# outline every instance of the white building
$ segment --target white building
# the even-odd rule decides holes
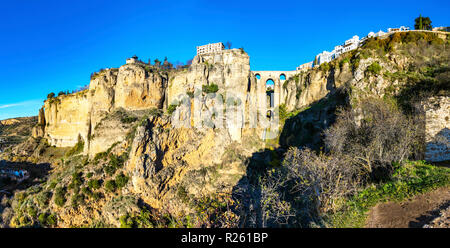
[[[215,43],[199,46],[197,46],[197,55],[206,54],[210,53],[221,52],[225,47],[222,42],[217,42],[219,43]]]
[[[360,40],[359,41],[359,36],[355,35],[350,39],[346,40],[343,45],[336,46],[335,48],[332,52],[333,56],[333,59],[338,58],[341,54],[355,49],[359,46]]]
[[[335,46],[334,51],[330,52],[325,51],[316,56],[317,60],[317,64],[319,65],[325,62],[329,62],[334,59],[338,58],[341,54],[355,49],[359,46],[360,43],[359,36],[355,35],[350,39],[346,40],[343,45],[341,45]]]
[[[131,64],[136,63],[138,62],[138,58],[135,54],[133,57],[126,59],[126,64]]]
[[[375,32],[375,37],[379,37],[385,35],[386,33],[380,30],[380,32],[379,30],[376,34]]]
[[[411,29],[408,27],[402,26],[398,28],[388,28],[388,33],[392,32],[403,31],[408,31]]]
[[[317,62],[318,66],[319,65],[326,62],[330,62],[332,60],[333,56],[332,52],[324,51],[316,56]]]
[[[353,36],[352,38],[345,41],[343,45],[335,46],[332,52],[325,51],[317,55],[316,58],[317,64],[314,64],[314,68],[321,64],[326,62],[330,62],[332,60],[337,58],[343,53],[356,49],[364,43],[367,39],[375,37],[379,37],[384,36],[392,32],[403,31],[408,31],[411,29],[408,27],[402,26],[398,28],[388,28],[388,32],[379,31],[375,33],[370,31],[367,36],[360,39],[357,35]],[[296,70],[302,69],[300,65]]]
[[[312,62],[305,63],[301,65],[296,68],[297,71],[305,70],[309,69],[313,67],[313,62],[311,61]]]
[[[344,46],[347,46],[353,44],[357,44],[359,41],[359,37],[356,35],[354,36],[350,39],[345,41]]]

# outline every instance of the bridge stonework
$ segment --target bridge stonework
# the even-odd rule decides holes
[[[299,72],[295,71],[252,71],[253,76],[256,77],[257,89],[257,94],[265,94],[267,81],[272,80],[274,83],[274,91],[273,108],[268,109],[272,110],[280,105],[285,97],[286,93],[283,89],[283,83],[291,77],[297,74]],[[284,75],[284,79],[280,78]],[[258,74],[260,78],[258,80]],[[267,101],[265,106],[267,106]]]

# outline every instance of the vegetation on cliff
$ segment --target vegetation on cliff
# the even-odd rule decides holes
[[[450,170],[421,162],[423,117],[415,112],[415,105],[426,97],[449,94],[449,39],[433,33],[409,32],[394,34],[385,39],[371,38],[361,47],[315,69],[295,75],[284,82],[283,89],[292,95],[293,104],[287,100],[278,106],[281,128],[279,136],[271,141],[261,142],[256,130],[242,130],[242,140],[232,142],[228,132],[218,128],[192,129],[172,129],[170,114],[184,107],[179,104],[169,104],[165,115],[160,107],[132,111],[125,108],[112,108],[88,120],[98,119],[85,141],[81,135],[72,148],[59,148],[50,146],[45,138],[31,138],[14,147],[3,157],[9,160],[32,160],[51,163],[53,171],[34,186],[16,192],[14,196],[2,202],[3,224],[15,227],[260,227],[358,227],[364,224],[365,212],[379,201],[400,200],[450,183]],[[209,81],[202,81],[202,92],[217,93],[220,86]],[[131,73],[139,71],[147,78],[155,70],[149,64],[130,69]],[[201,70],[210,73],[213,68],[208,61],[195,61]],[[234,107],[251,105],[229,98],[226,105]],[[68,96],[49,94],[48,102],[56,101]],[[84,153],[95,145],[103,149],[97,154]],[[92,80],[100,79],[106,70],[93,75]],[[158,77],[161,83],[171,77]],[[134,95],[125,102],[140,98]],[[113,140],[105,140],[110,136],[118,136]],[[317,82],[325,84],[317,88]],[[164,101],[164,93],[158,100]],[[189,92],[190,99],[196,94]]]

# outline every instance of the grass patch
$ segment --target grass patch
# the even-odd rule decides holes
[[[84,140],[79,135],[77,144],[68,151],[66,152],[65,156],[68,157],[78,154],[82,152],[83,152],[84,148]]]
[[[427,192],[440,187],[450,185],[450,168],[438,167],[428,164],[423,161],[408,161],[401,164],[394,165],[394,174],[390,181],[376,185],[372,185],[366,188],[345,202],[341,210],[331,214],[326,215],[324,219],[330,227],[343,227],[347,228],[364,227],[367,214],[370,208],[381,202],[394,201],[402,201],[415,195]]]
[[[382,68],[377,62],[373,62],[372,64],[367,67],[366,72],[371,74],[374,75],[378,75],[380,72]]]

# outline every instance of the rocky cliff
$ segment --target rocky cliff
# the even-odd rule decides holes
[[[29,160],[52,163],[55,169],[45,182],[16,199],[12,207],[15,211],[10,225],[19,226],[42,223],[46,226],[94,226],[100,223],[107,226],[126,226],[128,222],[140,226],[168,226],[170,221],[178,220],[174,226],[235,226],[247,213],[237,214],[246,197],[239,190],[255,190],[249,182],[254,171],[280,166],[284,150],[291,146],[306,146],[321,149],[321,133],[333,123],[335,112],[341,107],[349,107],[360,112],[358,102],[366,98],[394,99],[406,111],[415,113],[418,102],[431,98],[443,103],[439,109],[430,102],[426,116],[439,116],[448,109],[449,50],[445,47],[449,42],[448,37],[430,36],[411,37],[407,34],[383,39],[368,40],[365,45],[317,68],[297,73],[289,73],[277,92],[279,100],[273,108],[269,108],[265,82],[260,82],[250,68],[250,57],[241,49],[225,50],[221,53],[196,56],[188,69],[166,70],[140,62],[128,63],[117,69],[106,69],[93,75],[88,89],[77,93],[48,98],[39,113],[38,122],[28,143],[19,146],[5,157],[10,158],[20,153]],[[57,222],[42,221],[27,212],[35,208],[46,218],[53,215],[57,216]],[[431,122],[427,125],[433,138],[437,129],[448,128],[447,117],[446,121],[438,120],[444,127]],[[153,219],[152,223],[142,222],[142,218]],[[420,98],[415,99],[416,92],[423,92]],[[268,110],[273,110],[275,115],[268,115]]]

